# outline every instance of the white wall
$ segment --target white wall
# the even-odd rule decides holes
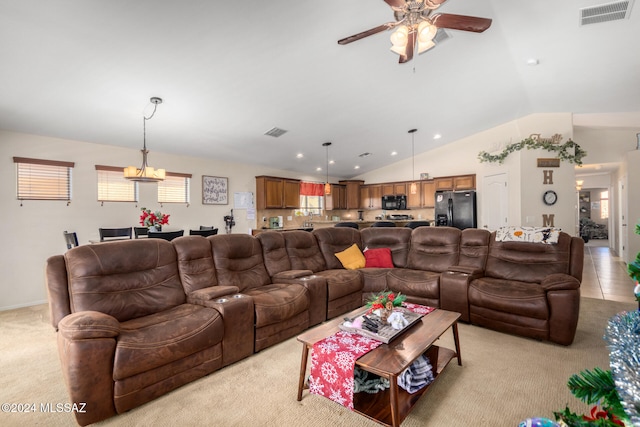
[[[138,150],[38,136],[0,131],[0,199],[4,202],[0,216],[4,242],[0,250],[3,270],[0,280],[0,310],[45,302],[44,263],[49,256],[64,253],[66,248],[62,234],[64,230],[77,232],[79,244],[87,244],[90,240],[99,239],[98,227],[123,227],[139,225],[140,207],[159,209],[155,184],[140,184],[139,203],[105,203],[103,207],[97,200],[96,164],[115,166],[140,165],[141,155]],[[190,207],[180,204],[166,204],[160,210],[171,215],[169,225],[164,228],[170,230],[197,228],[201,225],[214,225],[224,234],[224,218],[233,206],[233,192],[255,192],[255,176],[262,174],[322,181],[317,177],[301,177],[290,172],[200,158],[171,155],[152,151],[149,155],[149,164],[154,167],[162,167],[173,172],[192,173]],[[16,172],[13,156],[76,162],[72,174],[73,195],[70,205],[60,201],[25,201],[21,203],[16,198]],[[201,190],[202,175],[228,177],[230,205],[202,205]],[[256,220],[246,220],[246,210],[234,209],[236,225],[233,233],[245,233],[256,226]]]
[[[636,224],[640,224],[640,197],[636,197],[640,192],[640,166],[640,150],[635,150],[627,153],[625,157],[625,162],[627,165],[626,172],[627,174],[628,214],[626,218],[628,242],[627,262],[633,262],[640,251],[640,235],[634,233]]]

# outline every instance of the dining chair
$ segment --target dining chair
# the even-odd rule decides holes
[[[410,221],[412,222],[409,222],[404,226],[412,229],[423,226],[430,226],[430,222],[428,221]]]
[[[64,236],[67,249],[70,249],[78,246],[78,241],[76,232],[71,232],[63,231]]]
[[[212,228],[214,229],[209,229],[201,230],[203,229],[197,230],[191,230],[189,231],[189,235],[199,235],[205,237],[213,235],[216,235],[218,232],[218,228]]]
[[[180,237],[184,235],[184,230],[181,230],[177,231],[170,231],[164,232],[160,231],[156,232],[150,232],[147,234],[148,238],[158,238],[170,241],[178,237]]]
[[[373,227],[394,227],[397,225],[393,222],[389,221],[377,221],[379,222],[375,222],[370,226]]]
[[[210,230],[218,229],[214,226],[201,226],[203,225],[199,226],[199,230],[203,231]]]
[[[102,242],[108,240],[121,240],[124,238],[132,239],[132,226],[127,228],[99,228],[100,240]]]
[[[359,229],[359,227],[357,223],[353,222],[342,222],[334,224],[334,227],[347,227],[357,229]]]
[[[142,236],[145,236],[145,238],[148,234],[148,227],[135,227],[133,228],[135,237],[137,239]]]

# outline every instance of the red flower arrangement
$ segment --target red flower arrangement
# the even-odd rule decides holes
[[[140,225],[148,227],[166,225],[169,223],[169,214],[163,214],[159,211],[153,212],[149,209],[143,207],[141,209],[142,213],[140,217]]]
[[[383,292],[374,296],[367,304],[367,307],[369,307],[368,313],[371,313],[376,310],[381,309],[392,311],[393,307],[400,307],[405,300],[406,300],[406,296],[400,293],[396,294],[390,291],[388,292]]]

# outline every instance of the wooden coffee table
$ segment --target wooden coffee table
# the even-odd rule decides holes
[[[457,356],[458,364],[462,366],[458,333],[457,322],[461,315],[459,313],[436,309],[388,344],[383,344],[357,359],[356,365],[364,370],[388,379],[391,388],[374,394],[364,393],[354,393],[354,411],[387,426],[399,426],[422,395],[430,388],[433,383],[412,394],[397,386],[397,377],[422,354],[426,354],[432,365],[435,381],[453,358]],[[344,321],[342,317],[324,323],[296,337],[303,345],[297,401],[301,401],[305,382],[309,351],[315,343],[339,331],[338,325]],[[452,328],[456,351],[432,344],[450,328]],[[351,319],[363,313],[363,307],[345,315]]]

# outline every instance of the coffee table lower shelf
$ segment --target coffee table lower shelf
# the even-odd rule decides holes
[[[364,392],[354,394],[354,411],[368,418],[388,426],[393,426],[391,410],[389,403],[391,399],[390,392],[390,388],[377,393],[371,394]],[[398,388],[398,422],[401,423],[407,416],[423,394],[425,394],[436,381],[442,371],[444,370],[451,360],[457,356],[456,352],[450,349],[433,345],[429,349],[428,353],[437,354],[437,366],[432,366],[434,370],[434,381],[427,386],[412,394],[399,387]]]

